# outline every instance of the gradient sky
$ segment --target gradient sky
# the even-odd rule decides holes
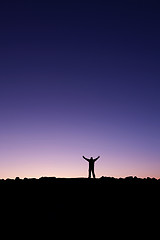
[[[102,156],[96,163],[96,177],[102,176],[125,177],[131,175],[141,177],[153,177],[160,178],[160,13],[160,4],[156,1],[139,0],[103,1],[99,0],[95,1],[82,0],[78,1],[18,0],[5,0],[0,3],[0,178],[31,177],[51,176],[62,177],[88,177],[88,163],[82,159],[82,155],[89,157]]]

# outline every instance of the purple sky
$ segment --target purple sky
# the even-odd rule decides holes
[[[159,29],[160,23],[159,6],[158,1],[144,1],[140,0],[120,1],[49,1],[21,0],[17,1],[5,0],[0,7],[0,30],[1,34],[0,41],[0,178],[55,176],[60,177],[88,177],[88,164],[82,159],[82,155],[89,157],[102,156],[96,163],[96,177],[106,176],[123,177],[130,175],[135,175],[139,177],[153,177],[160,178],[160,69],[160,33]]]

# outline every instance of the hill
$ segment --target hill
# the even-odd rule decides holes
[[[121,231],[124,227],[129,229],[133,228],[138,230],[138,226],[142,227],[142,223],[147,225],[151,220],[152,224],[159,212],[159,202],[160,180],[148,178],[144,179],[133,177],[122,178],[118,179],[107,177],[102,177],[98,179],[76,178],[75,179],[67,178],[43,177],[39,179],[21,179],[17,178],[14,180],[10,179],[4,180],[0,180],[1,204],[2,208],[1,215],[3,222],[16,222],[19,228],[20,224],[27,226],[38,226],[38,229],[46,227],[51,230],[56,230],[60,225],[62,229],[68,228],[66,229],[81,227],[83,226],[83,231],[89,224],[104,230],[106,227],[108,232]]]

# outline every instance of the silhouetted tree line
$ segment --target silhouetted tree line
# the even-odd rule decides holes
[[[22,179],[18,177],[17,177],[14,179],[6,178],[8,179],[0,179],[0,184],[5,183],[23,183],[21,182],[28,183],[65,183],[63,182],[69,183],[73,182],[78,183],[78,182],[85,183],[151,183],[160,184],[160,179],[152,178],[149,177],[145,178],[139,178],[135,176],[128,176],[124,178],[120,178],[108,177],[103,176],[100,178],[95,179],[81,178],[65,178],[47,177],[42,177],[38,179],[34,178],[26,178]]]

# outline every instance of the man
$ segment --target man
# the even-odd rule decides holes
[[[94,160],[92,156],[90,159],[87,159],[87,158],[83,156],[83,158],[89,162],[89,174],[88,178],[91,178],[91,172],[93,176],[94,179],[95,177],[94,168],[94,164],[96,160],[100,158],[100,156],[99,156],[96,158]]]

